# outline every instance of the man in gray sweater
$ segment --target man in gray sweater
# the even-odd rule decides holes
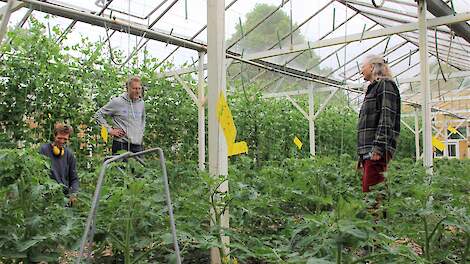
[[[65,145],[73,131],[72,127],[59,123],[57,123],[54,128],[54,138],[53,142],[44,144],[39,148],[39,153],[50,158],[51,160],[51,178],[55,180],[60,184],[64,186],[64,192],[69,198],[69,205],[73,205],[77,201],[76,194],[79,188],[79,179],[77,175],[76,164],[76,160],[73,153],[69,149],[65,147]]]
[[[140,78],[136,76],[129,79],[126,83],[127,92],[113,98],[104,106],[97,111],[95,115],[98,124],[102,125],[107,129],[109,134],[113,136],[112,153],[115,154],[120,150],[124,150],[134,152],[138,152],[143,150],[143,137],[145,126],[145,115],[144,102],[142,98],[142,83]],[[106,115],[112,118],[112,127],[106,120]]]

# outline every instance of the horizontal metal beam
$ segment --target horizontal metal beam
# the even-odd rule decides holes
[[[103,17],[95,15],[83,10],[74,9],[46,2],[34,0],[22,0],[31,8],[38,11],[66,18],[93,25],[124,32],[137,36],[143,36],[145,33],[145,38],[154,40],[198,51],[206,51],[208,46],[204,43],[198,43],[192,40],[188,40],[183,37],[176,36],[175,34],[171,35],[168,33],[147,28],[147,26],[122,20]],[[227,52],[227,58],[231,58],[245,63],[289,76],[306,80],[315,81],[317,80],[324,84],[329,85],[329,84],[338,85],[338,81],[326,78],[321,76],[276,64],[259,60],[255,60],[251,61],[240,57],[240,54],[233,52]],[[4,2],[7,0],[0,0]]]
[[[27,4],[31,8],[38,11],[66,18],[89,24],[119,31],[128,33],[132,35],[139,36],[145,35],[146,38],[198,51],[204,51],[207,49],[205,44],[195,42],[186,40],[181,37],[175,36],[175,34],[171,35],[169,33],[165,32],[148,29],[147,26],[123,20],[104,17],[74,9],[53,4],[46,2],[34,0],[22,0],[22,2]],[[4,2],[7,0],[0,0]]]
[[[451,103],[455,101],[470,100],[470,96],[461,96],[457,97],[444,97],[441,99],[435,99],[431,100],[431,103]]]
[[[453,11],[444,1],[440,0],[427,0],[427,10],[431,13],[436,17],[441,17],[446,16],[453,15]],[[469,44],[470,42],[470,25],[465,22],[461,22],[449,26],[450,29],[455,32],[456,35],[461,37],[467,41]]]
[[[433,111],[431,114],[434,116],[441,114],[447,115],[448,116],[452,116],[460,120],[464,119],[465,120],[469,119],[470,117],[466,118],[462,116],[454,116],[456,114],[470,114],[470,110],[468,109],[459,109],[455,110],[449,109],[440,109],[440,111]],[[414,113],[410,114],[411,113],[405,113],[401,115],[404,117],[410,117],[414,116]],[[448,113],[453,113],[451,114]]]
[[[266,98],[278,98],[288,96],[294,96],[308,94],[308,92],[311,90],[309,89],[304,89],[300,90],[296,90],[283,92],[271,93],[266,93],[261,97]],[[331,87],[322,87],[318,88],[312,88],[315,93],[322,92],[331,92],[337,90],[337,88]]]
[[[433,121],[434,124],[439,124],[448,123],[449,125],[452,124],[452,125],[457,124],[458,127],[460,127],[466,123],[466,122],[470,123],[470,120],[466,119],[468,120],[447,119],[449,120],[437,121]],[[470,135],[469,136],[470,138]]]
[[[301,89],[303,90],[298,90],[273,94],[267,94],[268,97],[280,97],[288,95],[299,95],[308,94],[309,90],[307,89]],[[447,74],[446,73],[446,78],[449,79],[458,78],[462,78],[470,76],[470,71],[457,71],[459,72],[454,72]],[[417,77],[407,78],[400,78],[398,79],[398,83],[402,84],[407,83],[413,83],[420,82],[420,78],[418,75]],[[351,83],[346,85],[343,87],[350,89],[362,89],[367,84],[363,83],[355,84]],[[430,78],[431,81],[436,80],[443,80],[443,79],[442,75],[438,75],[436,79],[436,76]],[[322,88],[320,89],[324,89],[320,91],[331,91],[335,89],[333,88]],[[317,91],[319,90],[314,90]]]
[[[286,67],[285,65],[281,65],[261,60],[253,59],[255,60],[249,60],[251,61],[265,66],[271,69],[282,71],[285,73],[291,73],[298,76],[303,76],[312,79],[321,81],[326,82],[330,84],[342,85],[343,83],[339,81],[326,77],[308,72],[304,70],[300,70],[290,67]],[[233,52],[227,52],[228,54]]]
[[[176,70],[167,71],[156,75],[157,78],[165,78],[174,77],[177,75],[182,75],[197,72],[199,68],[195,67],[187,67],[189,68],[184,68]],[[207,70],[207,64],[204,64],[203,69],[206,70]]]
[[[452,72],[448,74],[446,73],[444,74],[447,79],[463,78],[468,77],[470,76],[470,71],[459,71],[455,72]],[[404,78],[400,79],[399,77],[398,81],[400,84],[403,83],[411,83],[420,82],[420,77],[418,76],[410,78]],[[440,75],[430,78],[431,81],[438,80],[443,80],[443,78],[441,74]]]
[[[412,23],[407,23],[402,25],[365,32],[358,33],[345,36],[321,40],[312,42],[308,45],[304,44],[295,45],[291,48],[285,49],[279,49],[253,53],[244,57],[250,60],[266,58],[299,52],[311,49],[315,49],[347,43],[364,40],[387,36],[418,30],[418,25],[417,21]],[[457,23],[464,21],[470,20],[470,12],[466,12],[459,14],[430,19],[427,20],[427,24],[428,28],[444,25],[447,25]]]
[[[386,7],[382,6],[380,9],[381,11],[385,11],[385,12],[394,14],[408,17],[415,18],[417,19],[418,17],[416,13],[411,13],[404,11],[396,9]],[[377,8],[373,5],[369,3],[355,0],[347,0],[347,2],[348,4],[357,5],[373,9],[375,9]]]

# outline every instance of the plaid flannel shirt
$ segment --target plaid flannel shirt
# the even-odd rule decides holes
[[[383,156],[387,151],[392,157],[395,152],[400,131],[401,100],[399,91],[393,80],[384,79],[373,82],[368,86],[364,101],[359,114],[358,131],[357,137],[358,141],[357,152],[361,156],[371,152],[375,152]]]

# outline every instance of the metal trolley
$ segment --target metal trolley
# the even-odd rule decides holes
[[[168,179],[165,162],[164,154],[162,148],[152,148],[143,151],[134,153],[128,152],[115,156],[113,156],[104,161],[101,169],[94,194],[90,211],[86,223],[80,246],[80,251],[76,261],[77,264],[81,263],[81,260],[84,256],[84,252],[86,244],[93,241],[96,215],[99,203],[100,195],[106,170],[111,163],[117,161],[129,158],[135,158],[139,163],[144,164],[140,156],[158,151],[160,163],[162,170],[162,175],[164,186],[166,202],[168,208],[170,223],[176,259],[177,264],[181,264],[181,259],[179,247],[177,239],[175,222],[173,214],[173,207],[171,201]]]

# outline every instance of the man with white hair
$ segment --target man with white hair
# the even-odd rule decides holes
[[[358,166],[363,173],[362,178],[362,192],[370,192],[370,187],[386,181],[383,174],[386,171],[388,163],[394,155],[397,145],[397,141],[400,131],[401,100],[399,90],[395,82],[393,81],[391,71],[387,63],[382,56],[376,55],[369,55],[364,59],[361,69],[361,73],[365,80],[369,82],[361,109],[359,114],[358,131],[357,137],[358,141],[357,152],[359,156],[359,162]]]

